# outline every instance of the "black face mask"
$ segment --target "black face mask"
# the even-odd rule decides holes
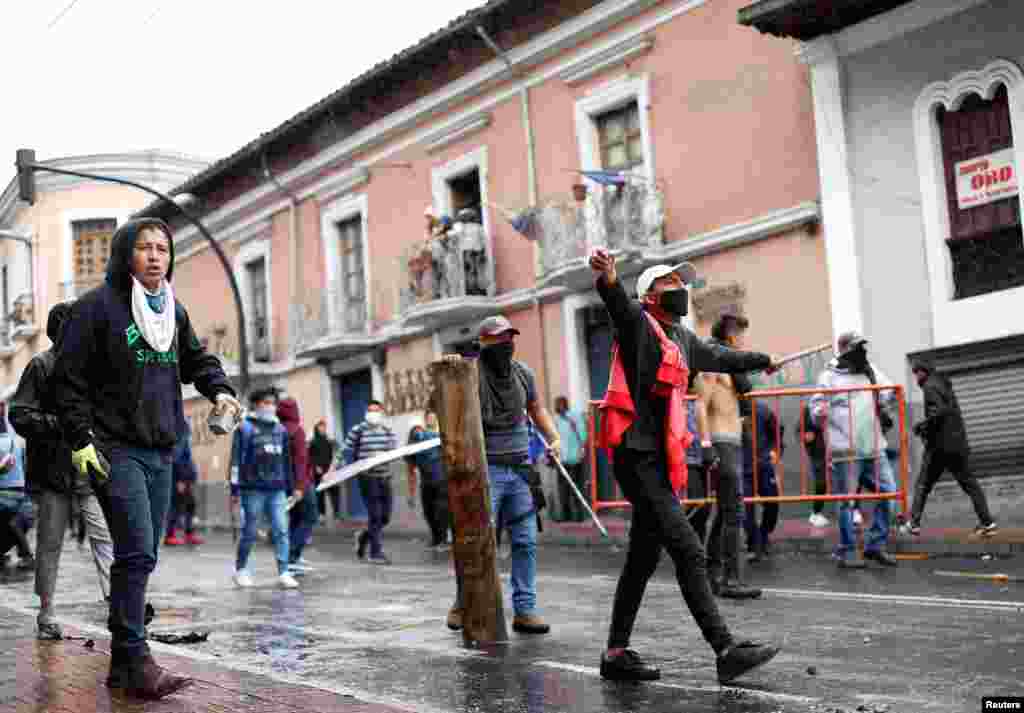
[[[843,355],[842,359],[851,370],[858,372],[863,372],[867,368],[868,362],[868,358],[866,350],[862,347],[859,347]]]
[[[666,312],[677,317],[682,317],[687,315],[688,311],[688,291],[683,287],[662,291],[659,296],[659,306]]]
[[[501,343],[490,345],[482,348],[480,352],[480,358],[484,365],[500,376],[507,376],[511,370],[511,363],[515,348],[514,343],[510,342],[501,342]]]

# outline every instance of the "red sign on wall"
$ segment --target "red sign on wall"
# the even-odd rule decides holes
[[[955,170],[958,205],[961,210],[983,205],[1018,195],[1018,179],[1014,161],[1014,150],[1012,147],[1000,151],[956,163]]]

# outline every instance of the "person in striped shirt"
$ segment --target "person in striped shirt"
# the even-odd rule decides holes
[[[365,559],[372,564],[387,565],[392,563],[383,553],[381,535],[391,518],[393,503],[391,464],[384,464],[357,476],[357,483],[368,512],[368,526],[356,533],[357,557],[361,560]],[[386,415],[383,404],[376,400],[370,400],[365,420],[350,431],[343,444],[342,453],[345,463],[349,464],[397,448],[397,440],[394,432],[386,423]],[[368,545],[370,550],[368,560],[365,553]]]

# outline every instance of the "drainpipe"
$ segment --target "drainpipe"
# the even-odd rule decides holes
[[[527,148],[528,194],[530,208],[537,205],[538,197],[537,178],[535,160],[535,141],[530,114],[530,108],[528,90],[524,82],[519,89],[521,116],[526,137]],[[548,365],[548,353],[545,323],[542,306],[539,299],[535,298],[534,302],[539,324],[542,353],[542,372],[544,379],[545,406],[551,405],[551,389]],[[516,75],[516,69],[507,55],[488,34],[482,26],[478,25],[475,30],[492,51],[504,62],[511,73]],[[539,256],[539,247],[535,245],[535,274]]]
[[[264,175],[287,200],[289,207],[289,264],[290,268],[289,283],[289,321],[288,328],[289,338],[294,344],[299,323],[302,317],[293,317],[291,312],[298,309],[298,289],[301,273],[299,263],[299,245],[300,235],[297,212],[298,198],[290,191],[284,187],[270,169],[266,149],[261,154],[261,160]]]

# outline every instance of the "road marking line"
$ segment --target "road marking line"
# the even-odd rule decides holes
[[[932,573],[939,576],[965,578],[996,581],[994,582],[1006,583],[1011,581],[1016,582],[1024,581],[1024,577],[1019,577],[1001,573],[988,573],[976,572],[954,571],[936,570]]]
[[[907,595],[888,595],[820,590],[785,589],[777,588],[764,588],[764,592],[786,597],[803,598],[837,599],[852,601],[871,602],[901,604],[917,606],[928,606],[975,609],[994,611],[1014,611],[1024,607],[1024,602],[1016,601],[977,600]]]
[[[727,690],[741,690],[745,694],[757,697],[785,700],[802,703],[813,703],[818,702],[822,699],[812,697],[766,691],[742,687],[736,687],[725,685],[717,687],[693,686],[687,685],[666,683],[658,681],[647,684],[655,687],[694,692],[720,694]],[[584,666],[552,661],[537,661],[535,665],[578,673],[591,676],[601,676],[598,668]]]

